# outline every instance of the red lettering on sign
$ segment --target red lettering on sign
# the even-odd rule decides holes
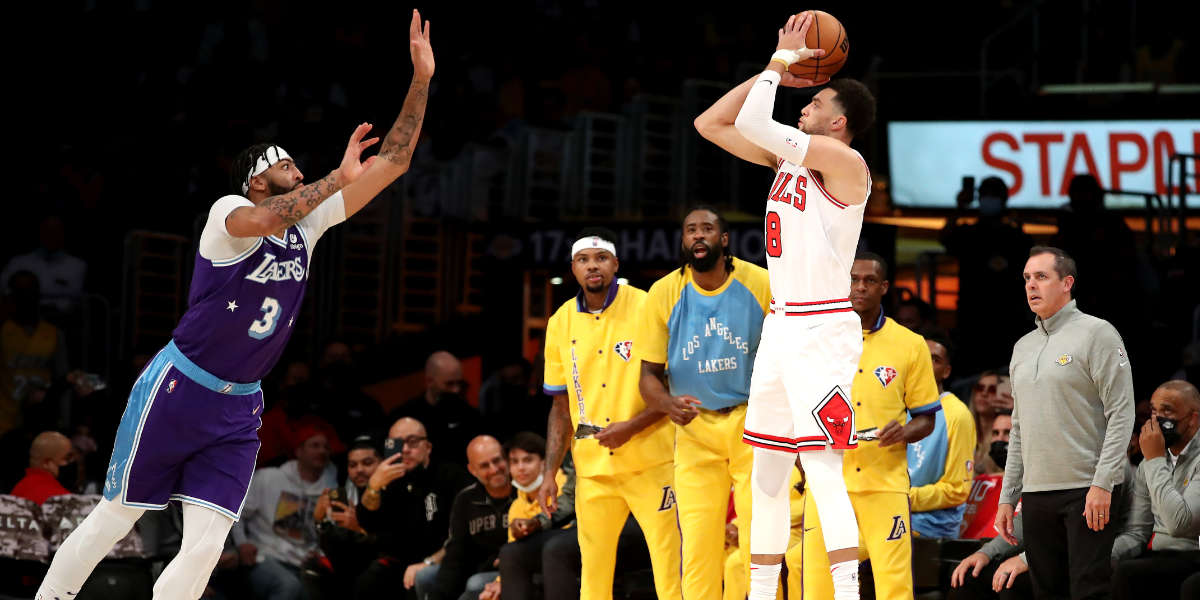
[[[1002,132],[996,132],[988,135],[984,138],[982,149],[983,160],[988,166],[1010,173],[1013,177],[1013,182],[1009,190],[1010,197],[1018,193],[1021,189],[1023,182],[1023,174],[1018,164],[996,157],[992,152],[992,144],[998,142],[1006,144],[1012,151],[1017,151],[1019,147],[1017,140],[1010,134]]]
[[[1066,196],[1070,181],[1075,175],[1075,164],[1078,156],[1082,155],[1088,173],[1095,177],[1101,188],[1105,185],[1097,168],[1094,157],[1084,133],[1075,133],[1072,138],[1059,190],[1059,196]]]
[[[1121,172],[1135,173],[1146,166],[1148,155],[1148,147],[1145,139],[1139,133],[1109,133],[1109,149],[1110,171],[1113,189],[1121,189]],[[1132,142],[1136,149],[1136,158],[1128,162],[1121,162],[1120,157],[1120,145],[1124,142]]]
[[[1166,193],[1166,162],[1169,158],[1175,152],[1174,147],[1173,139],[1169,132],[1164,131],[1160,131],[1155,133],[1152,144],[1153,145],[1154,167],[1154,179],[1155,193],[1162,195]]]
[[[1031,133],[1023,135],[1023,141],[1027,143],[1031,142],[1037,144],[1038,148],[1039,162],[1039,177],[1041,193],[1044,196],[1050,196],[1050,188],[1048,150],[1049,143],[1062,143],[1065,137],[1061,134],[1037,134]]]

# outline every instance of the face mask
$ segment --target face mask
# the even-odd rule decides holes
[[[979,200],[980,207],[979,211],[981,216],[988,217],[995,217],[999,216],[1003,213],[1005,201],[1004,198],[997,196],[981,196]]]
[[[73,493],[76,491],[76,486],[78,482],[78,466],[74,463],[69,463],[59,467],[59,471],[56,478],[61,485]]]
[[[515,478],[512,481],[512,485],[519,490],[526,493],[533,493],[541,487],[544,479],[544,473],[539,473],[538,477],[530,484],[526,486],[524,486],[517,482]]]
[[[1179,424],[1177,420],[1168,419],[1161,417],[1156,417],[1163,435],[1165,444],[1168,448],[1174,445],[1180,440],[1181,436],[1179,429]]]
[[[992,442],[989,449],[989,455],[994,462],[1002,469],[1005,467],[1008,451],[1008,442],[999,440]]]

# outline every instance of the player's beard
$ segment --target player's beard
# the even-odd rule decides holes
[[[294,190],[301,185],[301,182],[297,182],[294,186],[288,187],[276,184],[268,180],[267,184],[268,190],[272,196],[276,196],[286,194]]]
[[[682,259],[684,263],[691,266],[694,271],[699,272],[707,272],[713,269],[724,256],[724,248],[716,250],[706,242],[699,242],[688,248],[681,248]],[[703,258],[697,258],[694,250],[695,246],[702,244],[708,249]]]
[[[604,281],[602,277],[601,280],[595,284],[589,283],[585,283],[585,290],[589,293],[599,293],[607,289],[608,285]]]

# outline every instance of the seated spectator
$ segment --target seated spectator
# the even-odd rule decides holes
[[[987,445],[989,456],[992,462],[987,463],[985,472],[975,476],[966,503],[960,531],[958,537],[965,539],[977,539],[995,536],[994,522],[1002,485],[1012,423],[1011,412],[1001,412],[993,419]]]
[[[327,441],[331,455],[342,455],[345,451],[345,446],[332,425],[317,414],[321,401],[321,392],[319,387],[311,383],[299,383],[282,389],[274,406],[264,412],[259,433],[261,444],[256,463],[259,468],[266,466],[277,466],[290,459],[296,443],[295,438],[299,432],[314,429],[321,432]],[[290,366],[288,376],[292,375]]]
[[[557,509],[552,515],[547,515],[539,504],[538,493],[542,483],[546,441],[542,436],[528,432],[521,432],[504,445],[504,451],[512,476],[512,485],[519,491],[508,511],[508,542],[500,550],[500,582],[489,583],[487,590],[492,592],[490,598],[499,598],[502,584],[505,600],[530,600],[534,599],[533,574],[543,573],[543,582],[558,575],[544,570],[543,553],[548,543],[557,537],[575,534],[564,529],[573,525],[575,520],[574,499],[574,467],[566,460],[556,476],[559,491]]]
[[[1024,555],[1023,532],[1023,518],[1018,501],[1017,512],[1013,520],[1013,534],[1020,543],[1011,545],[1000,536],[995,537],[982,546],[980,550],[963,559],[952,572],[951,583],[952,588],[948,596],[949,600],[973,600],[998,597],[1002,600],[1022,600],[1033,597],[1032,585]]]
[[[933,306],[916,296],[911,296],[896,303],[895,321],[899,323],[912,331],[920,333],[926,337],[944,337],[944,333],[938,329],[936,322],[936,312]],[[928,332],[937,336],[925,335]]]
[[[516,490],[512,487],[507,462],[499,442],[490,436],[483,435],[475,438],[467,447],[468,469],[478,481],[461,490],[455,499],[450,515],[450,532],[443,561],[439,569],[432,597],[448,600],[476,600],[487,584],[499,576],[498,565],[499,553],[507,538],[509,508],[516,496]]]
[[[1190,383],[1174,380],[1163,384],[1151,395],[1152,416],[1142,427],[1139,443],[1144,458],[1137,470],[1133,482],[1133,499],[1127,523],[1114,542],[1113,557],[1116,561],[1113,577],[1113,597],[1118,599],[1142,596],[1153,598],[1178,598],[1182,581],[1200,567],[1200,545],[1196,539],[1200,534],[1200,442],[1196,441],[1200,423],[1200,392]]]
[[[355,596],[361,598],[378,598],[393,594],[400,589],[406,589],[422,600],[429,594],[443,558],[452,504],[459,491],[471,484],[471,477],[454,463],[434,459],[434,445],[428,440],[424,426],[413,418],[400,418],[389,429],[390,450],[385,447],[385,456],[369,479],[356,508],[356,517],[364,530],[378,538],[381,557],[371,564],[359,579]]]
[[[969,407],[974,416],[976,428],[977,444],[974,455],[975,467],[976,474],[982,473],[994,467],[994,463],[988,464],[988,449],[985,444],[989,433],[992,428],[992,421],[995,417],[998,400],[998,396],[1004,389],[1001,384],[1008,382],[1008,377],[997,370],[987,370],[981,374],[972,388]],[[1007,409],[1011,411],[1011,403]],[[1006,389],[1011,390],[1011,386]]]
[[[947,341],[928,339],[927,344],[931,354],[934,376],[937,383],[942,410],[935,414],[935,425],[932,434],[907,446],[907,458],[910,477],[910,505],[913,533],[922,537],[939,538],[955,538],[958,534],[973,476],[973,455],[977,440],[971,413],[964,403],[952,393],[945,390],[944,383],[951,373],[951,358]]]
[[[316,503],[324,490],[337,485],[336,470],[329,460],[330,453],[326,437],[320,430],[310,427],[300,431],[296,438],[299,443],[295,451],[295,458],[278,467],[259,468],[254,474],[242,512],[241,519],[233,529],[242,564],[249,567],[250,588],[255,598],[276,600],[299,599],[304,595],[300,572],[305,563],[319,556],[318,535],[312,516]]]
[[[453,449],[446,458],[461,465],[465,465],[460,449],[466,448],[469,442],[483,430],[480,413],[465,400],[464,396],[467,386],[460,361],[449,352],[439,351],[431,354],[426,363],[425,372],[426,389],[422,394],[411,399],[392,411],[388,418],[393,421],[402,417],[411,417],[423,423],[428,433],[429,441],[447,449]]]
[[[314,378],[318,391],[316,412],[319,416],[332,425],[341,439],[349,439],[361,432],[382,433],[384,414],[379,402],[362,392],[362,376],[350,347],[345,342],[335,341],[325,347]]]
[[[13,311],[10,317],[0,325],[0,435],[19,426],[26,421],[31,421],[26,413],[40,409],[47,396],[46,392],[53,381],[66,375],[68,369],[66,344],[62,333],[58,328],[42,318],[40,311],[40,290],[38,278],[28,270],[19,270],[8,277],[7,284],[11,293]]]
[[[78,472],[74,464],[75,454],[71,440],[59,432],[47,431],[37,435],[30,448],[29,464],[24,476],[11,491],[12,495],[28,499],[40,505],[50,497],[72,493],[59,479],[67,479],[69,484],[73,485],[73,475]]]
[[[379,556],[380,550],[376,536],[368,534],[359,524],[357,518],[357,506],[362,493],[381,461],[379,446],[371,436],[357,436],[352,443],[347,456],[347,479],[343,487],[324,490],[317,502],[312,516],[317,524],[319,546],[329,561],[333,571],[331,583],[326,587],[339,591],[352,589],[359,575]]]
[[[501,439],[506,439],[526,429],[530,423],[545,423],[549,413],[544,394],[531,394],[531,366],[529,362],[519,357],[501,366],[484,381],[479,392],[479,411],[492,433],[498,434]]]
[[[0,273],[0,280],[10,287],[9,278],[19,271],[28,271],[37,278],[42,294],[42,303],[49,305],[57,312],[70,312],[82,294],[87,270],[86,261],[66,253],[64,249],[66,237],[62,219],[57,216],[51,215],[44,218],[39,225],[39,247],[30,253],[13,257]]]

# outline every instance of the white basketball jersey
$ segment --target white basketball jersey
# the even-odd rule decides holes
[[[779,169],[766,201],[765,242],[772,297],[772,311],[798,315],[853,311],[849,301],[850,273],[861,231],[865,202],[847,205],[826,192],[818,175],[807,168],[781,159]],[[871,188],[869,171],[864,160],[863,167],[868,176],[867,194]]]

